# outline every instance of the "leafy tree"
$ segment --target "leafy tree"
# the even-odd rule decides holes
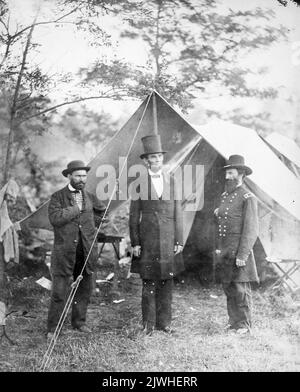
[[[121,33],[121,37],[134,40],[140,37],[148,45],[150,55],[149,62],[155,69],[154,73],[148,69],[142,74],[138,74],[136,80],[142,92],[154,86],[160,92],[171,102],[176,103],[184,109],[190,106],[192,99],[201,92],[203,96],[210,93],[211,87],[219,88],[220,93],[243,97],[247,96],[264,97],[273,97],[277,94],[273,87],[261,89],[251,86],[247,82],[248,75],[266,72],[264,68],[251,69],[239,66],[239,60],[258,49],[266,48],[273,43],[286,36],[287,31],[283,26],[272,27],[273,10],[259,8],[245,11],[235,11],[229,8],[225,10],[219,9],[216,0],[151,0],[146,2],[132,1],[128,2],[128,9],[122,14],[128,25]]]
[[[280,4],[286,7],[288,4],[289,3],[293,3],[297,5],[298,6],[300,6],[300,1],[298,0],[277,0]]]
[[[97,113],[91,110],[86,109],[83,105],[75,110],[73,108],[69,108],[62,116],[56,126],[59,129],[63,130],[65,137],[77,143],[85,153],[87,160],[91,160],[104,146],[108,139],[112,137],[118,129],[119,125],[118,121],[112,119],[111,115],[105,112]]]
[[[273,123],[271,113],[267,112],[256,113],[255,115],[246,113],[240,108],[236,108],[231,111],[221,114],[219,112],[212,110],[207,110],[207,115],[210,117],[214,117],[221,118],[225,121],[231,121],[232,123],[256,130],[260,136],[266,136],[272,132],[272,127]]]
[[[271,27],[272,11],[258,9],[242,12],[235,12],[229,8],[226,12],[219,12],[216,1],[200,0],[152,0],[147,2],[106,0],[57,0],[51,3],[56,11],[44,18],[40,9],[31,24],[12,26],[10,22],[10,14],[7,2],[2,0],[0,12],[0,40],[2,44],[0,63],[1,76],[0,83],[3,99],[7,108],[7,144],[3,174],[3,183],[9,178],[22,144],[34,134],[47,131],[52,112],[61,107],[86,100],[104,98],[122,99],[128,96],[135,97],[144,97],[153,86],[172,103],[177,103],[183,110],[190,106],[193,98],[200,92],[207,94],[212,86],[224,92],[236,96],[275,96],[275,90],[271,88],[262,90],[247,85],[247,75],[257,71],[239,67],[237,59],[256,49],[266,47],[285,35],[284,28]],[[49,100],[48,93],[63,81],[68,82],[75,75],[51,76],[45,74],[33,60],[33,54],[40,50],[35,41],[35,31],[45,25],[63,26],[64,23],[72,23],[76,29],[88,32],[93,45],[110,45],[109,35],[99,24],[99,17],[108,13],[114,14],[128,23],[126,29],[122,28],[121,37],[132,39],[141,37],[148,46],[150,55],[148,68],[135,67],[118,58],[111,60],[99,60],[89,69],[81,69],[78,76],[81,80],[79,94],[74,90],[62,102],[54,103]],[[152,65],[156,66],[153,74]]]
[[[55,85],[63,81],[68,82],[69,78],[64,74],[62,78],[57,75],[50,76],[43,72],[41,68],[34,59],[39,50],[39,44],[37,46],[35,33],[41,26],[50,25],[58,27],[66,23],[71,23],[79,30],[86,31],[93,36],[95,42],[99,45],[107,45],[109,36],[92,20],[96,7],[106,12],[106,3],[109,7],[112,1],[91,1],[87,2],[63,1],[47,2],[54,7],[53,13],[44,17],[39,8],[31,23],[27,25],[12,22],[12,17],[7,1],[0,0],[0,85],[1,121],[2,128],[0,137],[5,146],[2,151],[4,156],[2,175],[3,186],[14,173],[18,163],[21,159],[24,167],[28,167],[30,175],[22,178],[23,184],[29,181],[36,189],[36,195],[41,194],[41,184],[45,177],[45,173],[41,170],[37,157],[32,154],[30,148],[30,142],[35,134],[40,134],[48,130],[52,114],[57,108],[77,102],[89,99],[115,97],[115,93],[111,86],[92,96],[71,95],[59,103],[51,102],[47,95]],[[5,279],[5,272],[1,261],[0,277],[1,287]],[[100,85],[103,79],[99,79]]]
[[[27,25],[12,24],[10,10],[7,2],[2,0],[0,4],[0,41],[2,45],[0,52],[0,74],[1,100],[6,108],[5,123],[5,132],[2,132],[2,139],[6,141],[3,176],[2,180],[4,184],[13,173],[13,169],[17,160],[18,155],[22,148],[29,147],[26,143],[34,135],[47,131],[52,114],[60,107],[87,100],[105,98],[120,98],[120,91],[117,81],[112,87],[109,75],[103,75],[97,82],[98,87],[94,95],[87,91],[87,97],[75,92],[68,95],[62,102],[54,103],[48,97],[49,92],[63,82],[68,83],[75,75],[47,75],[34,60],[34,54],[38,53],[40,47],[35,41],[35,31],[42,26],[49,25],[60,27],[65,24],[72,24],[77,30],[86,31],[92,38],[94,45],[109,45],[109,37],[96,21],[96,16],[110,11],[112,6],[117,4],[118,8],[123,3],[109,0],[89,1],[61,1],[47,2],[53,6],[53,12],[47,14],[47,18],[43,17],[42,10],[38,10],[31,24]],[[110,75],[114,72],[114,65],[112,65]]]

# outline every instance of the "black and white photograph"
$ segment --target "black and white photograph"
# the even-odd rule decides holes
[[[142,388],[200,388],[203,374],[211,373],[288,373],[300,370],[300,1],[291,0],[0,0],[0,373],[61,374],[79,373],[97,376],[97,388],[133,389]]]

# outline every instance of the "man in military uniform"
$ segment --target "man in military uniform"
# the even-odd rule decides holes
[[[54,245],[51,260],[52,290],[47,325],[47,334],[48,340],[52,337],[65,305],[66,297],[72,281],[77,279],[81,272],[88,253],[92,245],[96,229],[95,224],[99,226],[106,206],[95,196],[84,189],[89,169],[82,161],[71,161],[61,173],[69,179],[69,184],[52,195],[48,210],[49,219],[54,229]],[[87,309],[92,290],[92,276],[97,258],[97,243],[95,242],[85,267],[73,301],[72,308],[71,325],[78,331],[87,333],[91,330],[85,325]]]
[[[170,334],[174,331],[170,328],[171,319],[172,284],[174,276],[183,271],[184,267],[181,252],[183,248],[183,228],[181,203],[177,194],[177,186],[174,178],[167,175],[163,170],[163,153],[159,134],[142,137],[144,153],[140,156],[144,161],[148,169],[141,178],[141,185],[147,189],[147,197],[140,196],[131,200],[129,219],[130,236],[134,256],[136,260],[136,269],[133,265],[130,271],[139,273],[143,281],[142,286],[142,311],[143,327],[147,335],[151,334],[154,328]]]
[[[253,247],[258,235],[258,224],[257,201],[254,195],[247,190],[243,183],[244,177],[251,174],[252,170],[245,165],[243,156],[238,155],[231,155],[223,169],[226,170],[225,183],[225,191],[221,196],[221,202],[218,208],[214,212],[218,223],[217,244],[217,248],[216,253],[218,257],[222,284],[227,298],[227,307],[229,318],[228,328],[236,330],[237,333],[242,334],[249,332],[251,327],[251,286],[250,282],[254,281],[258,282],[258,276],[253,251]]]

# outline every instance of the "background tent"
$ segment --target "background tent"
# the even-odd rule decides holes
[[[110,204],[109,210],[113,211],[119,206],[127,200],[127,194],[124,194],[122,184],[129,185],[134,178],[126,177],[127,169],[136,164],[143,164],[140,155],[143,150],[141,139],[144,136],[154,133],[156,127],[158,126],[158,132],[161,136],[162,145],[167,152],[165,155],[165,162],[172,171],[183,160],[195,145],[200,137],[194,129],[156,92],[152,92],[143,102],[122,128],[114,136],[89,164],[92,168],[88,173],[86,189],[92,193],[97,195],[101,181],[105,180],[105,176],[99,174],[104,165],[115,169],[117,179],[120,175],[120,171],[125,160],[126,167],[121,176],[119,190]],[[53,230],[47,216],[48,202],[20,222],[21,228],[40,228]],[[108,204],[108,199],[103,202]],[[111,194],[108,191],[108,198]]]
[[[244,156],[247,164],[255,171],[247,180],[246,184],[259,200],[260,228],[259,240],[256,245],[255,250],[257,261],[262,261],[267,256],[282,258],[300,258],[297,236],[299,232],[300,212],[300,183],[295,177],[253,130],[222,121],[215,121],[203,126],[192,126],[156,92],[152,92],[145,100],[122,128],[89,164],[93,168],[88,172],[87,189],[97,195],[100,183],[104,178],[100,169],[106,164],[115,169],[118,178],[122,166],[126,161],[126,167],[119,182],[128,185],[134,178],[126,177],[127,169],[141,162],[139,156],[142,151],[141,137],[154,133],[156,126],[161,137],[163,146],[166,151],[165,160],[169,171],[175,171],[178,167],[183,168],[187,165],[201,168],[196,174],[186,176],[185,186],[191,190],[185,193],[183,201],[184,213],[184,236],[186,244],[184,254],[187,266],[195,263],[213,266],[213,253],[215,240],[213,211],[218,204],[218,199],[224,188],[224,174],[220,169],[231,154],[239,153]],[[21,222],[21,226],[44,228],[51,228],[47,216],[47,202],[42,207]],[[119,189],[110,206],[110,212],[115,210],[128,198],[120,184]]]
[[[300,149],[296,142],[290,138],[287,137],[276,132],[273,132],[264,139],[269,146],[275,153],[294,174],[300,179]]]
[[[300,259],[300,245],[298,240],[300,232],[300,182],[278,158],[253,130],[223,121],[214,121],[203,126],[194,127],[203,138],[199,143],[202,149],[206,152],[206,156],[199,161],[206,166],[210,165],[211,169],[206,177],[204,191],[204,208],[196,214],[188,241],[187,248],[193,249],[189,255],[191,260],[198,257],[202,259],[204,263],[212,263],[212,254],[214,247],[214,223],[213,212],[218,204],[218,199],[223,189],[224,174],[220,169],[224,164],[224,158],[228,159],[230,155],[238,153],[244,156],[246,162],[253,170],[253,174],[246,179],[246,185],[257,197],[259,204],[260,232],[258,241],[255,246],[256,260],[262,263],[266,257],[277,259]],[[264,266],[260,265],[260,276]]]

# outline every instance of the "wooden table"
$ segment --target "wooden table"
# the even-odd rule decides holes
[[[116,257],[114,261],[114,272],[113,283],[112,287],[113,291],[117,291],[118,287],[119,272],[120,268],[119,262],[120,258],[120,243],[124,237],[122,236],[110,234],[99,233],[97,238],[97,242],[102,244],[99,252],[98,257],[100,258],[101,255],[105,244],[110,244],[113,246]]]

